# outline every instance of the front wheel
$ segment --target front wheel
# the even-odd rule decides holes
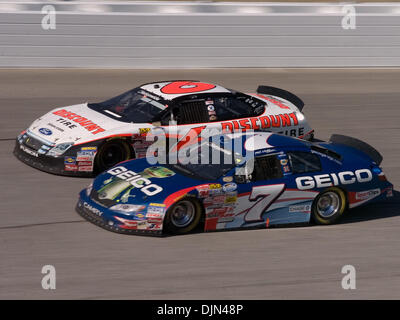
[[[96,171],[101,172],[106,170],[112,167],[120,162],[130,159],[131,155],[131,151],[129,146],[126,142],[119,140],[110,140],[105,143],[100,147],[95,159]]]
[[[311,214],[314,221],[319,224],[332,224],[336,222],[341,217],[345,210],[346,206],[346,197],[344,193],[341,189],[337,188],[331,188],[319,194],[315,199],[313,203],[312,208]]]
[[[198,201],[194,199],[189,198],[185,198],[172,205],[168,210],[165,217],[164,223],[164,227],[166,231],[174,234],[183,234],[187,233],[191,231],[198,226],[201,216],[201,207]]]

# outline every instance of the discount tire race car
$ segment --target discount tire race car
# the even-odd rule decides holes
[[[318,224],[332,224],[338,221],[346,210],[375,201],[382,200],[393,195],[393,185],[387,180],[380,166],[383,157],[367,143],[345,136],[333,135],[329,142],[311,142],[273,133],[261,132],[257,133],[236,133],[222,136],[223,145],[210,141],[203,141],[184,150],[190,161],[184,161],[180,158],[161,164],[151,158],[125,161],[100,174],[89,187],[81,191],[76,208],[77,212],[91,222],[111,231],[122,233],[183,234],[199,228],[206,231],[246,228],[260,228],[291,224],[306,224],[312,221]],[[212,155],[225,161],[212,161]]]
[[[219,129],[225,133],[250,129],[276,132],[309,140],[314,134],[301,112],[304,105],[300,98],[282,89],[264,86],[259,86],[256,94],[245,94],[216,85],[195,81],[165,81],[145,84],[104,102],[98,103],[88,103],[58,108],[51,111],[33,122],[31,126],[17,137],[14,153],[20,160],[43,171],[64,175],[90,176],[103,171],[124,160],[145,157],[147,148],[153,142],[147,139],[153,128],[162,128],[167,134],[171,124],[176,127],[178,138],[183,138],[192,132],[197,133],[205,129]]]

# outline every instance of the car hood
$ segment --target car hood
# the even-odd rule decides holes
[[[91,109],[84,103],[55,109],[35,120],[28,129],[32,133],[41,138],[53,144],[69,142],[79,143],[92,140],[96,140],[105,136],[109,136],[115,128],[121,127],[121,125],[130,125],[125,123],[115,120]]]
[[[170,166],[166,166],[158,164],[150,165],[147,159],[145,158],[123,162],[98,176],[93,183],[93,188],[99,199],[109,206],[118,203],[138,204],[161,203],[167,206],[173,203],[178,198],[193,190],[198,186],[210,183],[210,181],[195,179],[179,173]],[[132,175],[137,175],[144,179],[135,186],[130,182]],[[140,183],[146,184],[143,188]]]

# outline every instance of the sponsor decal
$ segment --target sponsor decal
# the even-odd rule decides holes
[[[47,128],[41,128],[38,130],[41,134],[49,136],[50,134],[51,136],[53,132],[49,129]]]
[[[227,196],[225,199],[225,203],[227,204],[236,203],[237,199],[237,196]]]
[[[20,145],[20,149],[25,152],[33,156],[37,157],[39,156],[37,152],[28,148],[24,147],[26,146]]]
[[[77,125],[72,123],[72,122],[69,121],[64,119],[65,118],[59,118],[55,121],[65,126],[70,129],[73,129],[77,127]]]
[[[94,158],[94,156],[78,156],[77,155],[76,160],[81,162],[88,161],[93,162]]]
[[[282,127],[295,126],[299,124],[298,119],[296,113],[284,113],[286,114],[271,115],[235,120],[233,120],[221,123],[222,131],[225,132],[231,132],[236,131],[242,129],[251,129],[255,130],[262,129],[266,129],[274,127]]]
[[[204,203],[205,206],[208,206],[216,204],[217,205],[223,204],[225,202],[226,196],[224,195],[217,195],[217,196],[205,198],[203,203]]]
[[[286,159],[281,159],[280,162],[282,166],[286,166],[288,164],[288,160]]]
[[[230,216],[226,216],[228,217],[222,217],[218,219],[218,223],[226,223],[234,221],[234,217]]]
[[[147,212],[146,214],[146,218],[150,220],[151,219],[161,219],[163,216],[163,214],[154,212]]]
[[[219,224],[220,223],[227,222],[231,222],[234,220],[234,216],[233,207],[219,207],[217,208],[208,208],[206,213],[207,219],[213,218],[217,218]]]
[[[210,184],[208,185],[210,190],[220,189],[222,187],[220,183],[219,185],[218,183],[216,184]]]
[[[336,163],[341,165],[342,163],[342,162],[324,153],[316,151],[317,150],[311,150],[311,153],[316,154],[321,157],[323,158],[327,158],[328,160],[336,162]]]
[[[161,230],[162,228],[162,223],[149,223],[148,226],[148,230]]]
[[[118,166],[106,171],[110,174],[119,178],[120,179],[130,183],[133,186],[139,189],[148,196],[152,196],[161,192],[163,188],[153,183],[147,178],[144,177],[137,173],[122,166]]]
[[[311,205],[309,204],[305,205],[297,205],[289,206],[289,211],[290,213],[294,212],[309,213],[311,212]]]
[[[78,170],[78,166],[75,164],[65,164],[64,170],[67,171],[76,171]]]
[[[345,171],[337,173],[325,174],[310,176],[305,176],[296,178],[296,185],[299,190],[305,190],[317,188],[323,188],[327,187],[336,186],[340,184],[344,185],[348,184],[352,184],[357,182],[362,183],[368,182],[372,180],[372,172],[368,169],[361,169],[354,171]]]
[[[103,214],[103,212],[96,208],[92,206],[88,203],[84,201],[83,204],[84,208],[85,208],[98,216],[100,216],[100,218]]]
[[[197,189],[200,198],[205,198],[209,196],[209,189],[207,188],[203,188],[205,189]]]
[[[137,92],[141,94],[145,97],[148,97],[154,100],[159,101],[160,99],[161,98],[148,92],[143,90],[141,90]]]
[[[231,176],[226,176],[228,177],[223,177],[222,181],[223,180],[225,182],[232,182],[233,181],[233,177]]]
[[[223,192],[222,188],[218,188],[220,189],[210,189],[209,192],[209,196],[217,196],[223,193]]]
[[[271,102],[276,105],[282,109],[290,109],[290,107],[289,107],[282,102],[276,99],[271,98],[271,97],[259,94],[257,94],[257,96],[270,102]]]
[[[93,151],[79,151],[77,152],[76,161],[93,161],[95,157],[95,152]]]
[[[145,134],[151,131],[151,128],[139,128],[139,133],[141,134]]]
[[[304,127],[299,127],[301,128],[288,130],[283,131],[279,131],[278,133],[283,135],[295,137],[302,137],[304,134]]]
[[[356,200],[365,200],[373,198],[379,195],[380,193],[380,189],[378,188],[376,189],[359,192],[356,192],[355,197]]]
[[[207,106],[208,111],[215,111],[215,109],[214,105],[210,104]]]
[[[76,164],[76,157],[69,156],[65,156],[67,157],[64,157],[64,164]]]
[[[146,217],[148,217],[152,215],[154,215],[153,218],[162,217],[163,213],[164,215],[165,208],[165,204],[151,203],[150,203],[147,209],[147,212]]]
[[[81,147],[81,149],[79,150],[84,151],[90,151],[94,152],[97,151],[97,147],[95,146],[89,146],[85,147]]]
[[[232,183],[228,183],[224,184],[222,188],[223,188],[223,191],[227,192],[231,192],[236,190],[237,188],[237,184],[233,182]]]
[[[93,166],[93,161],[78,161],[78,166]]]
[[[54,111],[53,114],[57,115],[63,118],[65,118],[71,120],[80,125],[93,134],[97,134],[105,131],[105,129],[104,129],[90,120],[77,114],[64,109]],[[66,122],[62,123],[66,125]]]
[[[130,229],[136,229],[138,221],[136,220],[131,220],[125,219],[121,217],[115,216],[113,216],[114,218],[122,223],[121,227],[123,228]]]
[[[149,226],[147,221],[137,221],[137,229],[143,230],[148,229],[148,225]]]
[[[83,172],[92,172],[93,170],[93,166],[78,166],[78,171]]]
[[[48,123],[47,125],[61,132],[64,132],[65,130],[51,123]]]
[[[77,164],[80,166],[92,166],[93,164],[93,162],[91,161],[79,161]]]
[[[150,206],[161,207],[165,208],[166,205],[162,203],[151,203],[149,204]]]
[[[80,162],[87,162],[85,161],[93,162],[94,158],[94,156],[87,156],[77,155],[76,160]]]

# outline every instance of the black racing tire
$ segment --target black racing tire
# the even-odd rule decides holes
[[[327,225],[336,223],[341,217],[345,211],[347,205],[345,192],[339,188],[333,187],[335,188],[330,188],[320,193],[314,200],[312,206],[311,212],[312,220],[317,224]]]
[[[113,139],[106,142],[100,147],[96,155],[95,160],[95,168],[96,172],[102,172],[106,170],[123,161],[130,159],[132,155],[132,151],[130,147],[127,143],[122,140],[117,139]]]
[[[184,234],[188,233],[196,228],[199,224],[201,219],[202,213],[202,208],[199,202],[194,198],[189,197],[185,197],[174,204],[169,208],[165,216],[164,221],[164,228],[167,233],[176,234]]]

